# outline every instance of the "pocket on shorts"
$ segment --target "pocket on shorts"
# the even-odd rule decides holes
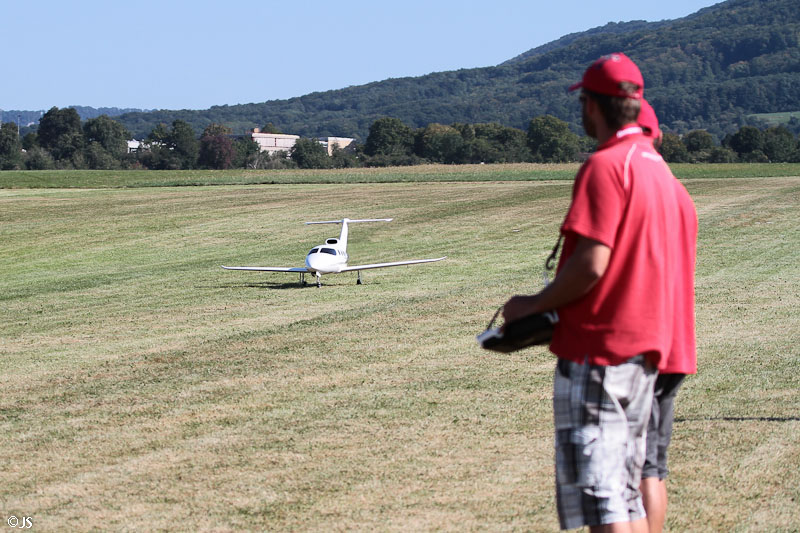
[[[558,473],[561,482],[583,487],[593,487],[597,485],[598,478],[592,463],[597,459],[597,451],[600,445],[600,432],[599,427],[594,426],[576,429],[558,430]]]
[[[557,363],[557,369],[561,376],[565,378],[570,378],[570,361],[562,358],[558,358]]]
[[[558,470],[559,482],[574,485],[585,493],[600,498],[611,498],[625,488],[625,444],[614,439],[604,439],[599,427],[593,426],[563,432],[564,440],[560,450],[562,462]]]

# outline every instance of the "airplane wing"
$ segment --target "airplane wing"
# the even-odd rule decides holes
[[[222,266],[223,269],[232,270],[256,271],[279,272],[283,272],[308,273],[309,271],[306,267],[293,267],[289,268],[285,267],[238,267]]]
[[[434,262],[440,261],[446,259],[447,256],[433,259],[414,260],[394,262],[370,264],[365,265],[347,266],[342,268],[340,272],[363,270],[398,266],[416,264]]]

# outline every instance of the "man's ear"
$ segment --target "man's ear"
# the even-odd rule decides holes
[[[585,103],[587,112],[592,113],[593,113],[598,109],[598,105],[596,101],[592,98],[591,97],[587,97]]]

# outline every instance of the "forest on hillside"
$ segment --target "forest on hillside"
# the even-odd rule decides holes
[[[211,123],[224,124],[237,134],[269,122],[283,131],[308,137],[345,136],[364,142],[371,124],[381,117],[394,117],[417,129],[432,123],[495,123],[522,129],[536,116],[551,115],[567,122],[575,133],[580,132],[579,110],[573,95],[568,95],[565,88],[580,78],[585,67],[602,54],[623,50],[639,64],[646,81],[646,95],[658,113],[665,130],[680,134],[696,129],[706,129],[718,140],[753,122],[752,114],[800,111],[800,11],[795,0],[729,0],[675,21],[614,23],[579,34],[573,34],[523,54],[498,66],[436,73],[419,77],[392,79],[339,90],[319,92],[285,100],[229,106],[215,106],[206,110],[153,111],[122,114],[118,119],[138,139],[146,135],[159,123],[170,124],[178,118],[200,132]]]

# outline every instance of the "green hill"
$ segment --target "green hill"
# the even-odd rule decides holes
[[[371,123],[379,117],[392,116],[415,128],[436,122],[444,124],[494,122],[525,129],[532,118],[548,113],[569,122],[576,131],[580,131],[578,111],[574,95],[567,95],[565,88],[579,78],[588,64],[602,54],[623,50],[639,64],[646,81],[646,93],[667,128],[677,132],[704,128],[718,135],[738,130],[751,115],[800,111],[800,11],[796,0],[729,0],[674,21],[614,23],[553,41],[494,67],[457,70],[407,78],[391,79],[334,91],[318,92],[290,99],[231,106],[216,106],[206,110],[159,111],[123,114],[118,120],[139,138],[147,134],[161,121],[168,124],[177,119],[186,120],[199,134],[209,123],[224,123],[238,133],[271,122],[284,131],[306,136],[349,136],[364,140]]]

